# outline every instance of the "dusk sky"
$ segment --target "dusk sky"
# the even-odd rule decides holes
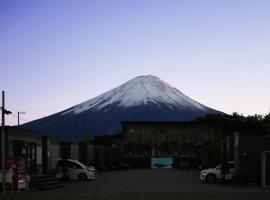
[[[61,111],[112,89],[137,76],[151,74],[157,76],[172,85],[191,98],[205,105],[227,113],[237,112],[245,115],[264,114],[269,112],[270,104],[270,0],[133,0],[95,0],[46,0],[42,1],[16,0],[0,0],[0,64],[1,70],[0,89],[6,91],[6,108],[15,114],[6,117],[7,124],[16,125],[16,113],[21,110],[27,113],[21,117],[23,123]]]

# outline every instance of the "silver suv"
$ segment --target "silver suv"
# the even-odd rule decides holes
[[[221,164],[220,164],[214,168],[211,168],[203,170],[200,173],[200,180],[209,183],[213,183],[217,180],[222,178],[221,168]],[[228,161],[229,173],[225,175],[227,179],[231,179],[235,174],[235,168],[234,161]]]
[[[68,159],[64,160],[65,159],[60,159],[58,162],[57,167],[58,171],[62,171],[63,175],[68,177],[68,179],[75,180],[82,180],[80,181],[89,180],[95,180],[97,175],[96,169],[95,168],[91,166],[87,166],[77,160]]]

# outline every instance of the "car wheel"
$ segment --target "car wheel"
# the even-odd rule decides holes
[[[86,181],[87,179],[87,178],[86,174],[80,174],[78,178],[79,178],[80,181]]]
[[[208,183],[213,184],[216,180],[216,176],[213,174],[208,174],[206,177],[206,183]]]

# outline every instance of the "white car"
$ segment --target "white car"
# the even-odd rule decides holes
[[[213,183],[217,180],[222,178],[221,168],[221,164],[220,164],[214,168],[211,168],[203,170],[200,173],[200,180],[209,183]],[[234,161],[228,161],[229,172],[226,176],[227,179],[231,179],[235,174],[235,170]]]
[[[77,160],[68,159],[64,160],[65,159],[60,159],[57,166],[58,168],[58,170],[62,171],[64,175],[65,175],[71,180],[82,180],[80,181],[89,180],[95,180],[97,175],[96,169],[95,168],[91,166],[87,166]]]

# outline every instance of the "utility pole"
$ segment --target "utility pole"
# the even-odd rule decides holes
[[[1,165],[2,173],[2,190],[4,194],[5,190],[5,171],[4,173],[5,167],[5,120],[4,115],[5,103],[5,98],[4,94],[5,95],[4,91],[2,91],[2,105],[1,109],[2,113],[2,126],[1,143],[1,148],[2,146],[1,150],[2,158],[1,163],[2,167]]]
[[[18,112],[18,118],[17,116],[18,120],[18,126],[20,126],[20,114],[25,114],[25,112]]]
[[[1,161],[2,167],[1,165],[2,173],[2,188],[3,194],[5,191],[5,177],[6,173],[5,168],[5,114],[11,114],[11,112],[5,109],[5,93],[6,92],[2,91],[2,105],[1,109],[2,113],[2,127],[1,144],[1,157],[2,157]]]

